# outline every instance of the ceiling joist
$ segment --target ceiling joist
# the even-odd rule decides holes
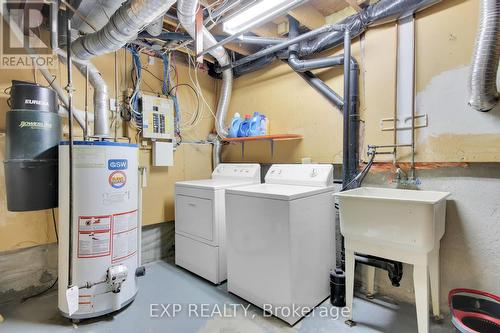
[[[357,0],[343,0],[352,7],[355,11],[360,12],[362,9],[360,5],[359,5]]]
[[[326,20],[324,16],[314,7],[308,4],[297,7],[288,13],[293,17],[303,25],[312,30],[320,27],[326,24]]]

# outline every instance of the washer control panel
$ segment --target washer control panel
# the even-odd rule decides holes
[[[311,186],[324,187],[333,185],[333,165],[329,164],[276,164],[271,166],[265,177],[265,183],[284,184],[292,185]]]
[[[212,174],[212,178],[215,179],[231,178],[232,179],[236,178],[251,179],[257,180],[260,184],[260,164],[229,164],[225,163],[223,164],[219,164],[213,172]]]

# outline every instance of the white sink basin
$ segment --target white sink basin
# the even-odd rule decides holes
[[[418,252],[430,252],[443,236],[445,227],[446,198],[451,194],[447,192],[424,191],[361,187],[359,188],[334,194],[339,200],[341,233],[351,240],[385,247],[398,248]]]

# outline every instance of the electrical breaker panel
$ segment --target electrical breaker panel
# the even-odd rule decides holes
[[[173,102],[171,99],[150,95],[142,95],[142,135],[144,138],[159,139],[174,139],[174,109]]]

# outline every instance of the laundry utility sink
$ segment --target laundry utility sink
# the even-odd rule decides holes
[[[422,191],[364,187],[334,194],[339,199],[341,232],[344,236],[345,246],[346,306],[352,310],[353,300],[355,262],[355,254],[364,254],[399,261],[413,265],[413,275],[418,327],[418,333],[429,333],[429,290],[431,291],[432,307],[434,316],[440,317],[439,300],[439,260],[440,242],[445,230],[446,198],[451,194],[446,192]],[[353,311],[350,312],[347,323],[353,323]],[[372,269],[371,279],[374,284],[374,269]]]
[[[445,228],[445,221],[446,199],[451,193],[443,192],[362,187],[334,194],[339,200],[341,233],[352,241],[358,241],[388,247],[420,252],[430,252],[434,246],[443,236]]]

